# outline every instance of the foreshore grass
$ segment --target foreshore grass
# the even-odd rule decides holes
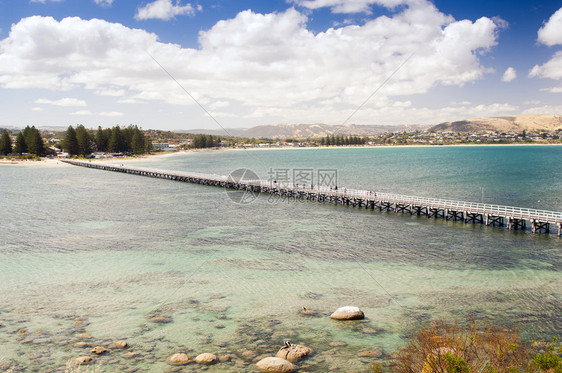
[[[414,334],[408,344],[394,354],[392,360],[387,367],[389,371],[400,373],[455,373],[538,372],[562,373],[562,347],[554,337],[551,343],[542,342],[524,343],[521,339],[518,329],[508,329],[488,324],[478,323],[473,321],[462,327],[456,322],[435,321]],[[382,365],[373,365],[373,371],[385,371]]]

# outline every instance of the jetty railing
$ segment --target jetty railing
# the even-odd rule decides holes
[[[311,186],[283,183],[277,183],[271,180],[238,180],[230,176],[181,171],[163,170],[155,168],[150,168],[118,165],[94,161],[63,160],[63,162],[74,165],[125,173],[202,184],[225,187],[230,189],[247,190],[254,192],[274,194],[295,198],[304,199],[383,210],[444,219],[449,220],[461,220],[467,223],[478,223],[497,226],[504,226],[511,230],[525,229],[528,221],[533,233],[544,232],[549,232],[551,225],[557,225],[559,238],[562,234],[562,212],[501,205],[421,197],[354,189],[338,188],[317,185]]]

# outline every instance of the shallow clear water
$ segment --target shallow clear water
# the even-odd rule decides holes
[[[273,355],[285,340],[306,344],[317,352],[299,366],[312,371],[367,369],[374,359],[356,356],[362,349],[381,350],[383,360],[422,324],[437,317],[462,319],[470,317],[521,327],[525,338],[547,338],[562,331],[561,241],[554,235],[537,235],[494,228],[311,202],[274,200],[262,195],[250,204],[235,204],[223,189],[73,167],[48,168],[3,166],[0,170],[0,203],[2,215],[0,254],[0,366],[32,371],[63,370],[67,360],[89,353],[89,349],[74,347],[80,333],[90,333],[92,346],[126,338],[131,348],[95,358],[105,371],[135,370],[156,371],[166,370],[165,358],[175,352],[186,351],[191,358],[202,352],[231,355],[233,360],[210,368],[219,371],[251,370],[258,355]],[[359,148],[201,152],[136,163],[141,166],[225,174],[243,166],[252,169],[262,178],[280,170],[337,169],[338,185],[414,195],[480,201],[484,187],[484,202],[489,202],[562,211],[562,147],[555,146]],[[337,323],[327,316],[342,305],[358,305],[368,317],[364,322]],[[299,310],[304,306],[317,312],[317,317],[303,316]],[[161,324],[149,321],[154,316],[169,317],[172,322]],[[124,352],[139,352],[137,359],[125,359]],[[84,324],[72,326],[77,317],[85,318]]]

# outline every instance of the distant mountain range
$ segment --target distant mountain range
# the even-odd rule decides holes
[[[226,130],[213,130],[199,129],[180,131],[198,134],[227,135],[227,130],[229,135],[242,137],[255,138],[283,139],[290,138],[315,138],[324,137],[330,135],[344,135],[369,136],[376,135],[388,132],[402,131],[406,131],[418,129],[426,129],[430,126],[414,125],[347,125],[343,126],[339,125],[315,124],[279,124],[277,125],[261,125],[246,129],[227,128]]]
[[[562,115],[518,115],[512,116],[489,118],[477,118],[466,120],[442,123],[429,128],[434,131],[465,132],[473,133],[492,132],[512,132],[519,133],[523,131],[552,130],[562,129]]]
[[[285,139],[290,138],[317,138],[335,134],[342,135],[373,136],[388,132],[423,130],[476,133],[495,132],[512,132],[519,133],[523,131],[550,130],[562,129],[562,115],[520,115],[501,117],[479,118],[443,123],[434,126],[426,125],[350,125],[304,124],[284,124],[256,126],[248,129],[232,128],[227,128],[228,134],[234,136],[253,138]],[[226,135],[225,130],[215,130],[197,129],[182,131],[199,134]]]
[[[562,115],[543,115],[518,115],[501,117],[479,118],[442,123],[434,126],[426,125],[358,125],[354,124],[348,125],[330,125],[318,123],[314,124],[290,124],[262,125],[249,128],[231,128],[210,130],[206,129],[174,130],[173,132],[182,133],[207,134],[224,136],[228,135],[240,137],[268,139],[307,138],[318,138],[330,135],[339,135],[374,136],[389,132],[420,130],[478,133],[493,132],[509,132],[520,133],[524,130],[528,132],[540,130],[553,130],[562,129]],[[63,126],[38,126],[39,130],[63,131],[67,128]],[[17,128],[8,126],[5,128]]]

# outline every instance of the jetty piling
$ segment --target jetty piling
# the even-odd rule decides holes
[[[421,216],[449,221],[460,221],[466,224],[483,224],[487,226],[504,226],[509,230],[526,230],[528,221],[532,233],[549,233],[551,225],[555,225],[557,229],[557,236],[562,237],[562,212],[470,202],[419,197],[341,188],[337,191],[325,186],[308,187],[291,185],[281,185],[262,180],[235,180],[226,176],[214,175],[190,172],[166,170],[127,166],[120,166],[97,162],[89,162],[74,160],[61,160],[71,165],[169,180],[235,189],[299,199],[345,205],[354,207]]]

